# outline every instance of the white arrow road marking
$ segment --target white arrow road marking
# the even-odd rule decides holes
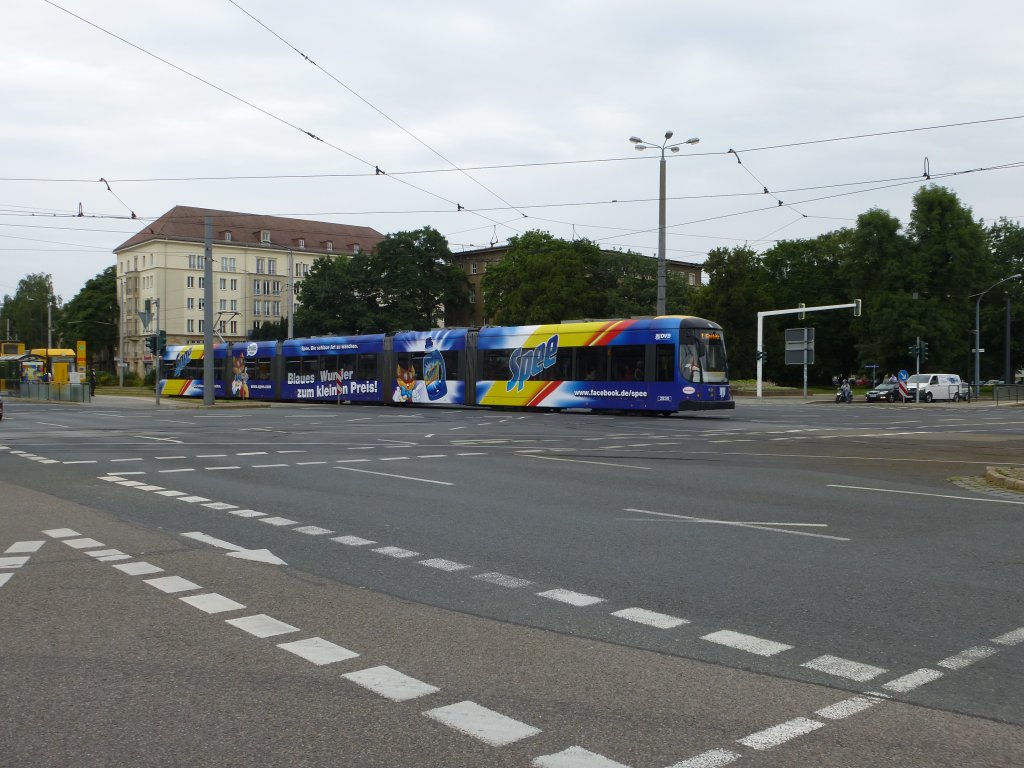
[[[228,550],[227,556],[264,563],[279,565],[287,565],[284,561],[266,549],[260,549],[250,550],[235,544],[222,540],[201,532],[188,532],[180,534],[184,537],[205,543],[218,548]]]

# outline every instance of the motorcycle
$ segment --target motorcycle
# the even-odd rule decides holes
[[[853,403],[853,398],[852,389],[847,385],[843,385],[836,393],[834,402],[839,403],[843,402],[848,403]]]

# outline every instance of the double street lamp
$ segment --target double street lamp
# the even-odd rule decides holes
[[[985,294],[1002,283],[1022,278],[1024,273],[1018,273],[1002,279],[990,286],[980,293],[969,296],[968,298],[977,297],[976,303],[975,324],[974,335],[975,333],[974,356],[974,378],[975,396],[980,398],[980,304],[981,300]]]
[[[657,287],[657,300],[656,315],[666,315],[666,264],[665,259],[666,241],[666,164],[665,153],[666,149],[673,153],[678,153],[681,145],[694,145],[699,143],[699,138],[694,137],[675,144],[667,144],[673,136],[673,131],[669,130],[664,135],[664,141],[660,144],[652,143],[636,136],[630,136],[629,141],[633,143],[637,151],[643,151],[649,148],[654,149],[660,149],[659,224]]]

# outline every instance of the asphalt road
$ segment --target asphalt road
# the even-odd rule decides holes
[[[918,406],[743,401],[729,414],[672,417],[343,406],[212,407],[101,396],[88,406],[9,402],[0,430],[0,682],[0,746],[11,765],[528,766],[567,768],[754,766],[1024,766],[1024,559],[1024,494],[986,486],[981,477],[989,464],[1022,466],[1024,410],[977,403]]]

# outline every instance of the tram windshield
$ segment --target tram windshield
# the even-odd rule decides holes
[[[728,380],[727,364],[724,341],[722,331],[714,329],[686,329],[683,334],[680,346],[680,368],[682,376],[692,382],[711,383],[722,383]]]

